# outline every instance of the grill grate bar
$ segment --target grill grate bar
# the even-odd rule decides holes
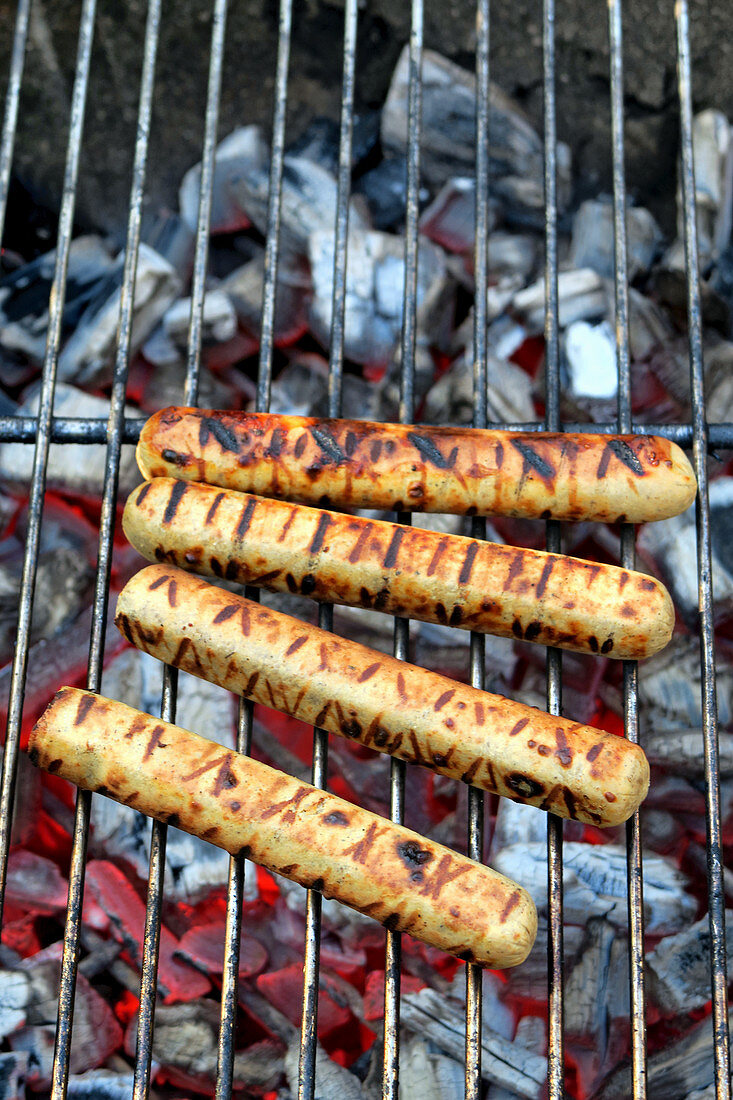
[[[618,388],[618,429],[622,434],[631,431],[631,385],[629,339],[629,307],[626,218],[627,204],[625,177],[623,102],[623,45],[621,0],[609,0],[608,16],[610,52],[613,192],[615,321]],[[637,811],[626,825],[631,1027],[631,1075],[634,1100],[645,1100],[647,1088],[646,1040],[646,1005],[644,975],[644,928],[642,850],[640,816]],[[626,660],[623,664],[623,710],[625,736],[634,743],[639,743],[638,712],[638,664]],[[621,566],[631,570],[635,568],[635,528],[624,523],[621,528]]]
[[[0,146],[0,241],[4,233],[5,218],[15,140],[20,92],[22,81],[30,14],[30,0],[19,0],[16,17],[7,89],[5,99],[5,108]]]
[[[705,759],[708,892],[711,947],[711,972],[716,1093],[717,1100],[729,1100],[731,1095],[725,913],[721,840],[720,772],[718,748],[716,683],[715,678],[710,515],[707,470],[707,434],[704,399],[702,331],[695,194],[695,179],[692,136],[692,100],[689,20],[687,0],[676,0],[675,10],[678,59],[678,89],[680,106],[683,214],[690,360],[694,466],[698,482],[697,519],[698,586],[700,617],[703,734]]]

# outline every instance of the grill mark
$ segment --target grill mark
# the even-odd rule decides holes
[[[390,569],[395,566],[401,542],[404,536],[404,529],[397,527],[395,529],[382,564],[385,569]]]
[[[203,416],[200,421],[199,434],[199,442],[202,447],[206,445],[210,433],[219,444],[222,450],[237,454],[240,450],[240,445],[235,433],[224,425],[220,420],[210,417]]]
[[[444,552],[447,546],[447,539],[441,539],[434,552],[430,563],[427,570],[427,575],[431,576],[435,573],[440,558]]]
[[[348,816],[339,810],[335,810],[330,812],[323,817],[324,823],[335,826],[346,826],[349,824],[349,820]]]
[[[281,428],[275,428],[272,433],[270,444],[265,452],[265,456],[271,458],[278,458],[283,448],[285,438],[285,434]]]
[[[437,468],[445,470],[453,467],[458,453],[458,447],[453,448],[448,457],[444,456],[432,439],[414,432],[408,432],[406,438],[416,449],[424,460],[431,463]]]
[[[493,790],[498,790],[496,775],[492,761],[488,758],[486,761],[486,771],[489,782]]]
[[[479,702],[475,702],[474,706],[476,723],[480,725],[483,725],[485,721],[485,713],[484,709],[483,704]]]
[[[77,726],[83,722],[95,703],[95,697],[92,695],[84,695],[80,700],[78,706],[76,716],[74,721],[74,725]]]
[[[240,625],[242,636],[248,636],[251,629],[250,609],[244,604],[241,608],[241,620]]]
[[[213,789],[213,794],[216,798],[221,794],[223,790],[232,788],[238,786],[239,781],[231,770],[231,765],[233,761],[233,756],[229,752],[222,763],[216,778]]]
[[[168,588],[167,596],[170,607],[175,607],[177,604],[177,582],[171,578]]]
[[[480,766],[480,760],[474,760],[466,771],[461,776],[461,780],[468,785],[472,783]]]
[[[326,643],[322,642],[319,646],[320,662],[318,671],[324,671],[328,670],[328,649]]]
[[[192,640],[188,637],[184,637],[179,644],[171,663],[177,667],[183,667],[183,663],[187,650],[190,650],[193,664],[201,671],[203,671],[200,659]]]
[[[505,923],[509,915],[519,902],[520,898],[520,894],[518,890],[515,890],[510,896],[505,905],[500,915],[499,920],[501,924]]]
[[[563,767],[567,768],[572,764],[573,754],[569,747],[564,729],[561,727],[556,727],[555,733],[555,737],[557,745],[557,749],[554,755],[557,757]]]
[[[336,465],[340,465],[347,462],[347,457],[331,433],[324,426],[314,426],[310,430],[312,436],[320,449],[330,462]]]
[[[189,456],[168,448],[162,450],[161,456],[164,461],[180,467],[186,466],[189,461]]]
[[[420,892],[423,896],[438,900],[440,894],[445,886],[470,870],[470,865],[461,865],[455,866],[456,862],[450,854],[445,854],[435,869],[428,877]]]
[[[587,760],[592,763],[596,760],[602,750],[603,750],[604,746],[602,742],[598,742],[593,746],[591,748],[586,755]]]
[[[213,620],[214,625],[223,622],[224,622],[233,617],[239,609],[238,605],[234,604],[230,604],[222,608],[216,615]]]
[[[439,712],[450,700],[455,694],[455,689],[450,689],[441,694],[436,701],[434,705],[434,711]]]
[[[146,482],[144,486],[140,490],[136,499],[136,506],[140,506],[149,492],[152,487],[152,482]]]
[[[134,644],[134,641],[132,629],[128,616],[121,613],[118,613],[115,619],[116,624],[130,643]]]
[[[329,700],[318,713],[315,717],[314,721],[314,725],[321,727],[323,722],[330,707],[331,704]]]
[[[136,717],[125,735],[125,739],[133,739],[138,734],[142,732],[146,729],[147,723],[144,716],[141,715]]]
[[[622,439],[610,439],[607,445],[616,457],[620,461],[637,476],[645,476],[645,471],[638,457],[626,441]]]
[[[257,502],[254,498],[250,498],[247,503],[241,515],[235,531],[235,537],[241,539],[245,536],[251,524],[252,518]]]
[[[149,740],[142,758],[143,762],[147,761],[151,756],[156,747],[166,748],[166,744],[162,743],[161,738],[164,732],[164,728],[160,723],[153,728]]]
[[[520,440],[512,439],[511,443],[523,458],[525,471],[530,468],[534,469],[539,476],[545,480],[554,478],[556,475],[556,469],[540,455],[528,444]]]
[[[295,639],[288,647],[284,655],[289,656],[293,654],[305,644],[307,640],[307,635],[304,634]]]
[[[231,754],[227,753],[222,756],[218,756],[208,761],[192,772],[182,777],[181,782],[189,782],[199,778],[206,773],[217,767],[220,767],[230,759]]]
[[[348,560],[353,564],[359,561],[366,542],[372,529],[372,525],[368,523],[363,526],[357,540],[348,556]]]
[[[294,506],[291,510],[280,534],[278,537],[278,542],[282,543],[285,539],[289,531],[291,526],[295,519],[298,512],[298,507]]]
[[[307,445],[308,437],[307,433],[305,431],[297,440],[294,447],[294,454],[296,458],[301,459]]]
[[[506,785],[519,797],[526,800],[536,797],[544,793],[544,786],[530,777],[518,772],[513,772],[505,778]]]
[[[524,717],[516,722],[515,724],[509,732],[509,736],[513,737],[520,733],[529,723],[530,719],[528,717]]]
[[[472,543],[469,547],[466,553],[462,567],[458,577],[458,584],[466,584],[469,580],[474,562],[479,550],[479,543]]]
[[[206,526],[211,524],[218,508],[225,495],[224,491],[216,494],[216,495],[208,511],[203,524]]]
[[[611,457],[611,451],[608,446],[605,446],[596,473],[596,479],[601,480],[604,478],[607,472]]]
[[[523,572],[524,566],[524,553],[517,550],[513,556],[507,576],[502,587],[503,591],[507,591],[511,586],[514,580]]]
[[[381,666],[381,662],[375,662],[362,671],[358,678],[358,682],[362,683],[370,679],[378,670]]]
[[[317,527],[310,544],[308,548],[309,553],[314,554],[318,553],[322,548],[326,532],[328,528],[333,522],[330,516],[325,513],[320,516]]]
[[[570,818],[575,818],[576,814],[576,805],[575,798],[571,791],[566,786],[563,789],[563,795]]]
[[[342,855],[351,855],[355,863],[364,864],[375,839],[379,828],[378,822],[372,822],[362,839],[356,842],[344,851]]]
[[[400,671],[397,675],[397,688],[400,699],[403,703],[407,701],[407,696],[404,676]]]
[[[538,583],[536,589],[536,596],[539,600],[544,595],[548,581],[554,567],[555,562],[555,558],[551,558],[546,561],[544,566]]]
[[[622,571],[619,580],[619,589],[621,592],[631,577],[627,571]]]
[[[163,524],[168,524],[173,520],[180,501],[187,491],[189,487],[188,483],[184,481],[176,481],[172,488],[168,503],[164,512],[163,519]]]
[[[246,696],[249,696],[253,693],[258,680],[259,680],[260,675],[259,671],[255,671],[250,675],[244,688],[242,693]]]
[[[149,591],[154,591],[165,583],[170,579],[170,574],[165,574],[155,579],[149,586]]]
[[[502,468],[504,460],[504,447],[502,443],[498,442],[495,449],[495,459],[497,467],[499,470]]]

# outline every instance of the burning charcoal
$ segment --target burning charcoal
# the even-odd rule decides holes
[[[400,339],[403,317],[404,241],[400,238],[377,232],[352,229],[349,235],[346,288],[344,356],[357,362],[371,365],[386,364],[392,357]],[[328,346],[331,320],[333,277],[334,234],[332,230],[321,229],[310,234],[309,253],[312,270],[314,296],[310,311],[313,332],[324,346]],[[419,246],[417,296],[418,310],[425,300],[442,291],[449,282],[444,255],[432,242],[421,240]]]
[[[400,1089],[404,1091],[405,1096],[420,1097],[424,1100],[459,1100],[464,1096],[465,1078],[464,1068],[458,1061],[436,1052],[421,1037],[414,1035],[405,1039],[401,1045],[400,1068]]]
[[[547,996],[547,980],[548,938],[547,918],[540,915],[537,938],[529,956],[522,965],[507,973],[507,993],[509,997],[528,998],[535,1000],[545,1000]],[[585,936],[584,929],[576,925],[564,924],[564,956],[565,966],[569,968],[580,953]]]
[[[502,1086],[530,1100],[538,1100],[544,1093],[547,1071],[547,1060],[515,1042],[511,1042],[485,1027],[482,1036],[482,1078]],[[465,1017],[463,1008],[426,987],[417,994],[409,994],[402,998],[401,1019],[406,1029],[432,1042],[443,1052],[461,1062],[465,1056]]]
[[[315,1079],[318,1083],[318,1100],[366,1100],[361,1083],[356,1075],[332,1060],[318,1043],[315,1055]],[[293,1034],[288,1044],[283,1066],[287,1083],[293,1095],[297,1095],[300,1072],[300,1032]]]
[[[0,342],[5,349],[21,352],[37,363],[42,363],[44,357],[48,324],[48,306],[55,265],[56,253],[52,250],[0,280]],[[66,298],[62,324],[65,336],[71,331],[96,293],[100,282],[113,270],[115,263],[99,236],[84,236],[72,241],[70,248]]]
[[[32,985],[29,976],[25,973],[6,970],[0,970],[0,1036],[3,1040],[26,1024],[26,1011],[32,1000]]]
[[[572,238],[569,262],[573,268],[593,268],[602,278],[612,279],[614,275],[614,247],[613,206],[610,200],[590,200],[582,203],[573,221]],[[649,270],[662,240],[662,233],[651,213],[642,207],[629,207],[626,214],[628,279],[632,281]]]
[[[646,957],[649,976],[648,981],[650,992],[660,1010],[666,1015],[681,1014],[703,1006],[710,1000],[710,940],[709,919],[707,913],[701,920],[674,935],[665,938]],[[733,965],[733,944],[728,943],[728,969]],[[727,910],[725,916],[729,932],[733,921],[733,911]]]
[[[613,1021],[618,1018],[629,1018],[629,1002],[628,943],[618,936],[617,931],[610,922],[602,918],[588,920],[586,939],[577,961],[566,978],[565,1019],[566,1033],[582,1043],[592,1045],[599,1058],[599,1072],[606,1062]]]
[[[524,1016],[519,1021],[516,1028],[515,1041],[530,1050],[534,1051],[540,1055],[544,1055],[547,1047],[545,1022],[542,1018],[534,1016]],[[518,1094],[498,1086],[490,1085],[485,1100],[515,1100]]]
[[[182,352],[170,344],[173,357],[167,362],[158,364],[149,372],[139,402],[142,411],[152,413],[166,406],[184,404],[187,364]],[[210,370],[206,362],[201,362],[199,372],[198,401],[205,408],[237,408],[249,402],[254,395],[254,387],[250,391],[249,378],[238,370],[233,376],[228,372],[223,376]],[[205,350],[204,359],[209,358]],[[229,385],[229,381],[234,381],[235,385]],[[228,348],[230,344],[222,347]]]
[[[122,258],[114,269],[101,281],[59,358],[58,373],[61,381],[73,381],[81,384],[98,382],[112,364],[116,346],[122,279]],[[137,352],[181,290],[180,280],[171,265],[147,245],[140,244],[136,276],[131,350]]]
[[[625,929],[627,922],[626,850],[620,846],[608,844],[600,846],[568,841],[564,846],[564,918],[567,923],[585,925],[589,917],[604,916],[616,927]],[[644,863],[644,898],[646,931],[651,934],[677,931],[695,914],[696,900],[686,892],[687,879],[672,862],[658,855],[646,855]],[[545,844],[532,842],[528,844],[516,844],[503,849],[494,859],[495,869],[511,877],[529,891],[539,911],[547,909],[547,850]]]
[[[156,1010],[152,1058],[165,1072],[165,1078],[178,1088],[189,1089],[197,1092],[213,1090],[217,1063],[217,1043],[220,1020],[220,1007],[215,1001],[201,999],[187,1004],[158,1006]],[[235,1089],[261,1094],[275,1087],[283,1069],[283,1053],[280,1044],[271,1040],[263,1040],[235,1053],[233,1083]],[[135,1051],[137,1019],[130,1021],[125,1037],[125,1048],[131,1057]]]
[[[704,758],[703,735],[701,729],[682,730],[649,731],[644,734],[644,751],[650,763],[696,780],[704,778]],[[720,774],[722,778],[733,778],[733,734],[721,731],[718,733]]]
[[[102,488],[106,458],[105,445],[67,444],[51,444],[47,476],[47,487],[86,497],[100,497]],[[110,406],[109,401],[86,393],[74,387],[60,383],[56,386],[54,414],[60,417],[89,417],[108,420]],[[17,443],[2,443],[0,447],[0,481],[19,488],[27,488],[31,478],[34,449],[32,445]],[[120,495],[127,495],[139,481],[133,447],[122,450],[120,470]],[[40,390],[36,389],[23,403],[20,410],[22,415],[38,415]],[[134,416],[134,410],[127,408],[126,415]]]
[[[31,642],[50,637],[79,615],[83,607],[90,602],[93,590],[94,572],[88,562],[69,547],[61,547],[40,556],[38,566],[31,631]],[[8,660],[12,655],[17,627],[20,572],[0,564],[0,660]]]
[[[406,203],[407,159],[403,156],[388,156],[374,168],[367,172],[355,182],[353,192],[356,197],[361,197],[366,201],[372,226],[379,231],[391,229],[404,222]],[[418,200],[425,203],[429,197],[429,192],[421,187]]]
[[[8,861],[6,898],[19,907],[32,910],[39,914],[50,915],[62,912],[66,909],[68,894],[68,882],[61,874],[55,863],[27,849],[21,848],[11,852]],[[84,897],[84,923],[104,932],[109,927],[109,921],[91,897]]]
[[[204,296],[202,340],[204,347],[212,344],[223,343],[233,338],[236,332],[237,320],[233,304],[227,294],[222,290],[209,290]],[[188,347],[188,342],[191,312],[191,298],[181,298],[174,302],[163,315],[162,323],[164,332],[176,347],[184,349]]]
[[[638,550],[657,566],[675,601],[677,608],[691,627],[696,623],[698,607],[697,570],[697,541],[694,504],[684,513],[672,519],[645,525],[638,535]],[[709,491],[713,564],[715,578],[714,607],[717,614],[728,612],[733,601],[733,528],[731,524],[733,497],[733,477],[721,477],[711,482]]]
[[[274,337],[276,345],[289,345],[299,338],[307,328],[307,303],[310,296],[310,280],[303,264],[285,256],[278,262],[274,323]],[[222,281],[220,288],[230,299],[240,323],[259,339],[261,331],[264,273],[264,252],[260,251],[252,260],[234,270]]]
[[[693,121],[693,142],[699,255],[702,266],[714,261],[730,241],[733,212],[733,135],[729,121],[722,112],[712,109],[708,109],[696,115]],[[678,237],[683,237],[683,216],[681,196],[678,190]]]
[[[476,130],[475,76],[432,50],[424,50],[422,62],[422,118],[421,173],[430,184],[440,186],[452,177],[473,175],[475,160]],[[523,112],[509,96],[492,83],[490,89],[489,118],[489,148],[492,189],[505,203],[510,214],[540,213],[544,202],[542,142]],[[382,114],[382,144],[386,151],[404,154],[406,149],[409,79],[409,49],[405,47],[396,66]],[[562,207],[566,201],[569,185],[569,151],[563,146],[558,155],[559,185]]]
[[[577,398],[614,399],[617,393],[618,385],[615,336],[611,325],[606,321],[594,326],[584,321],[577,321],[567,328],[564,345],[570,381],[569,392]]]
[[[108,1069],[100,1069],[91,1071],[75,1076],[70,1076],[68,1083],[67,1096],[72,1100],[128,1100],[133,1093],[134,1076],[132,1072],[126,1073],[118,1073]]]
[[[465,254],[473,252],[476,232],[475,214],[476,202],[476,190],[474,178],[458,177],[447,181],[436,197],[424,211],[421,216],[419,225],[421,233],[450,252]],[[498,205],[495,200],[490,202],[489,215],[489,232],[495,228],[499,216]]]
[[[517,423],[535,420],[536,416],[532,399],[532,382],[528,374],[513,363],[490,355],[487,376],[487,400],[489,420]],[[452,366],[428,392],[425,403],[423,418],[427,423],[446,425],[471,424],[473,415],[474,398],[473,356],[469,353],[458,359]]]
[[[258,990],[296,1026],[300,1026],[302,1011],[303,981],[303,968],[300,962],[278,970],[270,970],[257,978],[255,984]],[[329,978],[321,971],[319,980],[320,984],[318,999],[318,1036],[322,1038],[347,1025],[352,1019],[352,1014],[341,996],[337,1002],[328,990]],[[363,1016],[363,1009],[359,1014]]]
[[[177,954],[198,968],[210,974],[221,975],[224,968],[225,924],[223,920],[221,922],[194,926],[181,937]],[[239,969],[239,977],[252,977],[263,969],[267,964],[268,954],[266,950],[258,941],[243,931],[240,938]]]
[[[560,328],[565,328],[577,321],[599,320],[605,317],[608,309],[608,297],[604,281],[590,268],[560,272],[558,279],[559,321]],[[529,333],[540,335],[544,330],[545,286],[543,278],[514,295],[513,307],[522,319]]]
[[[243,175],[267,173],[269,169],[269,150],[258,126],[251,125],[235,130],[220,143],[215,153],[210,230],[214,234],[230,232],[247,227],[251,221],[238,198],[237,183]],[[185,174],[179,192],[179,205],[182,218],[194,233],[197,227],[201,170],[199,163]]]
[[[635,361],[645,360],[655,348],[673,341],[675,332],[667,314],[649,297],[630,287],[629,292],[629,340],[631,357]],[[687,367],[687,385],[689,390],[689,361]]]
[[[25,1086],[25,1080],[28,1069],[28,1055],[24,1052],[8,1052],[0,1054],[0,1100],[24,1100],[26,1095]]]

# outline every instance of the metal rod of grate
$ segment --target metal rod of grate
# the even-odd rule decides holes
[[[621,0],[609,0],[618,421],[606,425],[564,425],[560,417],[554,0],[542,0],[546,216],[546,428],[550,430],[653,431],[693,448],[700,491],[697,511],[716,1097],[730,1098],[724,905],[720,848],[720,785],[716,725],[707,451],[733,447],[733,424],[705,425],[700,290],[697,270],[694,169],[692,159],[692,95],[687,0],[677,0],[676,7],[691,368],[692,423],[674,425],[637,425],[631,419],[625,188]],[[107,443],[87,686],[100,690],[121,445],[136,441],[142,421],[123,418],[131,346],[132,304],[153,99],[161,0],[149,0],[140,80],[140,99],[110,415],[109,420],[55,419],[52,412],[94,28],[95,0],[83,0],[47,347],[38,417],[0,417],[0,439],[36,445],[0,796],[0,917],[3,903],[32,613],[50,443]],[[489,158],[489,0],[476,0],[476,304],[474,314],[474,422],[477,427],[537,428],[538,425],[494,425],[486,419]],[[403,294],[401,421],[413,419],[420,178],[421,61],[423,40],[423,0],[411,0],[405,281]],[[266,411],[270,400],[293,0],[280,0],[257,410]],[[337,417],[341,401],[358,0],[346,0],[345,13],[337,210],[336,211],[328,412]],[[228,0],[214,0],[185,399],[196,403],[214,164]],[[82,792],[77,800],[51,1096],[59,1100],[66,1095],[91,798]],[[158,942],[164,886],[166,827],[154,824],[138,1021],[134,1097],[147,1096],[154,1034]],[[549,1097],[559,1100],[563,1095],[562,822],[551,817],[548,830],[549,974]],[[646,1019],[643,981],[643,875],[638,814],[627,826],[630,955],[632,1087],[635,1100],[646,1096]],[[239,933],[242,916],[244,861],[231,859],[228,890],[216,1097],[231,1096],[237,1003]],[[310,890],[307,906],[299,1097],[314,1097],[316,1089],[320,895]],[[396,1100],[399,1091],[400,936],[388,931],[386,940],[383,1096]],[[19,1],[0,157],[0,211],[5,212],[30,3]],[[481,971],[468,966],[466,987],[466,1097],[481,1096]],[[624,721],[626,736],[638,741],[637,671],[633,663],[624,663]],[[483,795],[472,789],[469,795],[468,854],[483,858]],[[558,715],[562,706],[562,670],[558,651],[547,651],[547,708]],[[392,762],[389,806],[394,820],[403,820],[405,765]],[[313,782],[327,785],[328,738],[322,730],[314,730]],[[470,682],[482,688],[485,674],[483,637],[471,635]],[[177,679],[173,670],[165,670],[161,715],[174,719]],[[248,752],[252,731],[252,706],[241,703],[237,747]],[[405,659],[409,638],[406,620],[395,620],[395,656]],[[634,567],[634,529],[622,530],[622,564]],[[560,525],[547,523],[547,548],[560,550]],[[473,520],[473,537],[486,537],[485,521]],[[322,606],[320,623],[332,629],[331,609]]]

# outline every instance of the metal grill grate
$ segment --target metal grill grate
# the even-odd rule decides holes
[[[132,323],[132,296],[139,243],[161,9],[160,0],[149,0],[110,421],[55,419],[52,414],[96,8],[95,0],[83,0],[54,280],[38,417],[0,417],[0,440],[36,444],[0,800],[0,913],[4,894],[26,671],[50,442],[107,443],[97,572],[87,686],[100,689],[121,444],[135,441],[142,421],[123,419]],[[723,871],[713,641],[709,515],[706,458],[709,449],[733,446],[733,424],[705,425],[700,296],[692,161],[692,112],[687,0],[669,4],[669,18],[676,22],[692,400],[692,423],[643,427],[692,448],[700,492],[698,502],[700,639],[706,769],[707,846],[711,937],[715,1075],[718,1098],[730,1098]],[[615,309],[619,376],[618,422],[600,425],[560,424],[557,274],[554,0],[543,0],[544,112],[545,112],[547,428],[632,432],[626,266],[621,0],[608,0],[614,183]],[[487,280],[488,200],[491,188],[488,162],[490,0],[477,0],[477,236],[476,251],[474,426],[522,428],[536,425],[490,425],[487,420],[486,284]],[[409,56],[409,142],[400,419],[413,419],[423,0],[413,0]],[[195,405],[198,387],[214,157],[228,0],[214,0],[185,399]],[[329,415],[339,416],[343,365],[345,278],[358,0],[347,0],[344,12],[343,83],[330,355]],[[267,411],[270,391],[289,58],[293,0],[281,0],[276,80],[257,410]],[[81,792],[76,810],[54,1063],[52,1097],[62,1098],[67,1085],[91,795]],[[161,908],[164,894],[166,826],[153,823],[134,1096],[143,1097],[149,1088]],[[553,818],[548,834],[548,884],[549,884],[549,1094],[555,1100],[563,1096],[562,823]],[[627,826],[633,1092],[635,1099],[647,1096],[644,977],[643,976],[642,862],[638,815]],[[222,988],[217,1098],[231,1095],[244,865],[241,859],[231,859]],[[320,922],[320,894],[308,892],[299,1098],[314,1097]],[[0,229],[4,221],[31,0],[19,1],[0,152]],[[397,1100],[399,1058],[400,935],[387,932],[383,1096]],[[479,968],[468,966],[466,1003],[466,1096],[481,1096],[481,985]],[[625,661],[623,673],[625,734],[638,740],[637,665]],[[468,841],[470,855],[480,859],[483,832],[483,794],[470,790]],[[548,652],[547,709],[558,714],[561,710],[562,662],[558,651]],[[392,761],[389,799],[394,820],[402,820],[404,802],[404,764]],[[324,785],[327,773],[327,737],[323,731],[314,730],[313,783]],[[483,636],[471,635],[470,683],[483,687]],[[176,701],[176,671],[167,668],[164,679],[163,717],[173,721]],[[252,729],[252,705],[241,703],[237,747],[248,752]],[[395,620],[394,655],[405,659],[408,645],[408,621]],[[632,567],[634,563],[634,530],[626,526],[622,533],[622,565]],[[562,537],[559,524],[547,522],[547,548],[559,551]],[[320,626],[332,628],[332,609],[321,607]],[[473,520],[473,537],[486,537],[485,522]]]

